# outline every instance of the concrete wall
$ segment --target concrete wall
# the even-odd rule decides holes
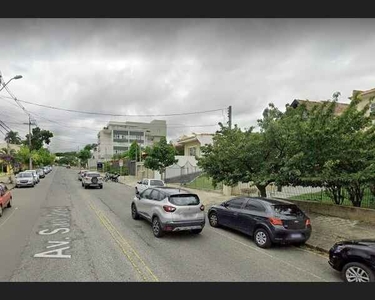
[[[317,202],[310,201],[294,200],[286,200],[297,204],[307,215],[310,212],[326,215],[330,216],[343,218],[352,220],[356,220],[361,221],[375,225],[375,210],[371,209],[359,208],[347,206],[342,206],[338,205],[321,203]]]

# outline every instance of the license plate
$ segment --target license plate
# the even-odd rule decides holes
[[[190,230],[197,229],[201,229],[201,226],[188,226],[186,227],[177,227],[176,230]]]
[[[296,234],[291,234],[291,238],[300,238],[303,236],[299,233],[294,233]]]

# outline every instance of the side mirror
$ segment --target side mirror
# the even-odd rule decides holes
[[[140,193],[138,192],[137,191],[136,196],[138,199],[141,199]]]
[[[140,181],[136,183],[141,184],[143,183]]]
[[[225,203],[222,203],[222,206],[226,208],[228,207],[228,203],[227,202],[223,202]]]

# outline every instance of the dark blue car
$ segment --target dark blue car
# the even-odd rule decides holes
[[[283,243],[304,244],[310,237],[312,228],[310,220],[295,204],[285,201],[265,198],[239,197],[211,207],[208,212],[208,217],[210,225],[214,227],[222,226],[231,228],[237,230],[253,237],[256,245],[262,248],[268,248],[274,243]]]

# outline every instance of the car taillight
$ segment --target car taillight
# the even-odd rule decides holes
[[[204,211],[205,208],[203,204],[200,206],[200,210],[203,211]]]
[[[173,212],[177,209],[176,208],[171,206],[165,205],[164,204],[163,209],[167,212]]]
[[[310,219],[307,219],[305,223],[306,226],[311,225],[311,223]]]
[[[271,218],[273,217],[269,218],[269,222],[270,220],[271,224],[276,225],[280,225],[282,226],[283,224],[282,220],[277,218]]]

